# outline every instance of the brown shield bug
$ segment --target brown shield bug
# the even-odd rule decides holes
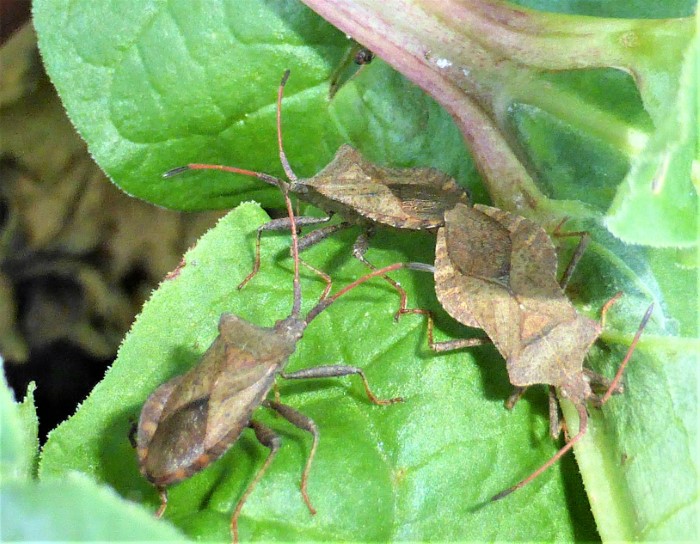
[[[158,387],[148,398],[141,411],[136,437],[137,456],[141,472],[160,491],[161,503],[157,516],[162,515],[167,505],[166,487],[187,478],[221,457],[247,427],[253,429],[257,439],[270,450],[268,457],[240,498],[231,517],[231,530],[234,541],[238,538],[238,518],[246,500],[266,471],[280,446],[279,437],[270,429],[252,419],[253,411],[261,405],[273,410],[292,424],[312,434],[313,444],[302,474],[301,485],[302,496],[311,513],[315,513],[307,492],[307,480],[319,438],[318,430],[311,419],[294,409],[267,397],[278,376],[285,379],[307,379],[359,375],[371,402],[378,405],[387,405],[403,400],[399,397],[381,401],[373,394],[362,369],[344,365],[322,366],[286,373],[284,368],[309,322],[342,295],[369,279],[409,265],[400,263],[369,273],[329,297],[330,278],[299,259],[296,224],[286,184],[280,184],[289,216],[294,264],[293,289],[293,306],[289,316],[277,322],[274,327],[260,327],[232,314],[224,313],[219,320],[219,334],[194,368]],[[300,262],[323,277],[327,285],[317,304],[302,318],[299,273]]]
[[[431,348],[437,351],[447,351],[492,342],[505,359],[510,382],[515,386],[515,392],[506,403],[511,409],[528,386],[536,384],[548,384],[550,393],[550,430],[555,439],[561,431],[555,389],[575,406],[580,419],[578,432],[545,464],[519,483],[493,497],[495,501],[527,484],[551,466],[580,440],[587,430],[586,402],[591,401],[601,407],[613,393],[621,392],[620,380],[624,369],[652,312],[653,305],[649,307],[615,377],[611,382],[583,367],[585,356],[602,331],[607,310],[621,293],[604,305],[600,323],[578,313],[563,291],[588,239],[587,233],[568,233],[581,236],[581,241],[561,283],[556,279],[557,255],[551,239],[539,225],[527,219],[495,208],[479,205],[472,207],[459,204],[445,213],[445,226],[438,231],[434,272],[436,291],[439,302],[450,315],[465,325],[483,329],[489,338],[460,339],[444,342],[434,342],[432,318],[425,310],[406,310],[428,315],[428,335]],[[606,388],[602,397],[594,393],[591,385]]]
[[[375,224],[401,229],[434,231],[443,225],[444,212],[459,203],[469,204],[469,196],[450,176],[432,168],[390,168],[377,166],[368,161],[356,150],[348,145],[341,146],[332,161],[321,172],[308,179],[298,178],[291,169],[282,145],[281,108],[285,79],[278,89],[277,106],[277,133],[280,158],[289,183],[267,174],[221,165],[191,164],[170,170],[163,175],[169,178],[188,170],[219,170],[254,177],[275,186],[282,187],[325,211],[328,215],[324,218],[298,217],[296,221],[297,226],[316,225],[328,222],[335,213],[345,221],[318,229],[299,239],[299,249],[303,250],[332,234],[353,225],[359,225],[363,231],[354,243],[353,254],[371,268],[376,268],[364,258]],[[253,271],[238,287],[245,285],[259,270],[260,240],[263,231],[289,229],[289,218],[272,220],[258,229],[256,243],[256,255]],[[399,285],[389,278],[385,278],[405,297]]]

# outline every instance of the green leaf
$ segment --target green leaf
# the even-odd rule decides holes
[[[285,146],[290,160],[299,175],[313,175],[329,162],[339,145],[348,139],[384,162],[440,167],[463,180],[476,178],[470,161],[464,161],[464,143],[448,115],[432,100],[386,66],[357,79],[373,82],[362,94],[344,92],[354,87],[354,82],[344,86],[332,102],[328,100],[329,77],[352,42],[301,4],[213,0],[193,6],[188,1],[171,4],[156,0],[144,0],[134,9],[115,1],[78,0],[68,8],[64,2],[40,0],[34,4],[34,21],[45,66],[72,120],[99,165],[127,193],[167,207],[189,210],[231,207],[251,197],[266,205],[280,203],[279,193],[257,181],[228,175],[161,178],[164,171],[191,162],[222,163],[282,176],[275,136],[275,102],[282,71],[292,68],[284,105]],[[397,108],[393,97],[403,95],[403,106]]]
[[[322,439],[309,481],[309,492],[319,514],[311,518],[299,494],[299,482],[311,437],[261,410],[260,418],[283,436],[283,449],[244,507],[240,523],[241,539],[367,540],[596,538],[576,470],[569,460],[509,500],[488,504],[488,498],[536,467],[554,452],[555,447],[548,435],[543,392],[534,391],[510,413],[502,408],[509,391],[504,365],[492,348],[437,357],[426,347],[425,324],[420,316],[405,316],[397,325],[390,319],[398,304],[397,294],[379,279],[343,297],[310,325],[289,364],[290,370],[324,364],[343,363],[363,367],[377,396],[404,396],[405,403],[386,407],[371,406],[356,379],[279,383],[282,400],[316,420]],[[227,310],[266,327],[289,314],[291,306],[291,274],[286,237],[265,237],[261,273],[239,293],[234,286],[250,271],[255,228],[267,218],[257,207],[247,203],[228,215],[185,256],[185,265],[152,296],[121,348],[118,359],[75,416],[51,433],[43,452],[40,473],[43,479],[74,470],[87,472],[129,498],[141,495],[152,510],[158,505],[157,494],[140,475],[128,439],[129,419],[137,417],[144,400],[159,384],[193,366],[215,336],[219,314]],[[225,457],[194,477],[173,487],[165,517],[194,537],[227,540],[229,518],[238,499],[267,453],[246,431]],[[346,235],[305,252],[305,258],[331,273],[337,285],[345,284],[365,271],[348,253],[351,237]],[[377,238],[383,265],[409,258],[430,262],[432,238],[426,235],[411,236],[413,250],[407,255],[394,247],[406,247],[407,236],[383,233]],[[426,277],[405,273],[396,276],[420,303],[435,308],[434,292]],[[322,283],[309,273],[302,283],[306,309],[322,291]],[[437,324],[456,329],[442,313]]]
[[[625,393],[611,399],[601,411],[591,410],[589,433],[575,451],[599,532],[603,540],[696,540],[698,527],[688,520],[696,518],[699,508],[697,492],[698,446],[696,429],[697,417],[697,361],[700,356],[700,342],[697,338],[698,307],[697,272],[684,266],[673,252],[666,250],[639,250],[594,231],[596,238],[576,272],[575,279],[567,291],[585,297],[586,307],[599,307],[607,294],[622,290],[625,296],[613,307],[601,339],[589,354],[587,364],[607,376],[612,376],[631,342],[635,328],[650,301],[656,303],[652,319],[643,334],[624,377]],[[563,407],[569,428],[577,428],[577,416],[571,406],[566,403]],[[654,481],[664,481],[657,490]]]
[[[150,514],[140,507],[119,497],[110,489],[105,486],[99,486],[82,474],[68,473],[60,479],[50,479],[39,482],[23,482],[15,481],[4,484],[0,492],[0,517],[3,541],[146,541],[151,540],[184,541],[182,535],[167,524],[155,521]]]
[[[700,345],[697,338],[675,339],[663,336],[647,335],[634,355],[633,366],[627,375],[625,396],[612,400],[603,412],[604,417],[594,413],[595,421],[587,438],[576,450],[576,459],[582,474],[601,536],[604,541],[656,540],[695,541],[698,536],[697,518],[700,511],[697,494],[698,484],[697,433],[697,364]],[[567,405],[564,411],[568,422],[575,426],[577,419],[574,410]],[[654,478],[653,473],[662,485],[653,486]]]
[[[677,95],[669,103],[657,128],[645,146],[635,158],[625,179],[619,188],[605,220],[606,225],[612,233],[629,243],[642,244],[658,247],[698,247],[698,223],[700,195],[698,196],[700,159],[698,147],[698,128],[697,105],[698,90],[697,77],[698,49],[700,45],[700,38],[696,35],[685,52]]]
[[[5,379],[3,365],[3,360],[0,356],[0,427],[2,431],[2,440],[0,444],[0,481],[31,479],[34,475],[39,443],[38,442],[38,422],[33,393],[36,387],[32,381],[28,387],[24,400],[20,403],[16,403]]]

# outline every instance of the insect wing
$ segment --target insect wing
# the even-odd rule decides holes
[[[516,295],[525,294],[529,296],[545,298],[549,300],[553,298],[566,298],[557,281],[557,257],[555,248],[550,238],[541,226],[526,218],[497,209],[484,206],[477,206],[476,208],[491,216],[503,226],[509,233],[511,241],[510,263],[510,287]]]
[[[173,380],[178,380],[168,391],[167,400],[159,387],[145,406],[155,407],[158,401],[165,402],[148,446],[141,470],[157,485],[168,485],[186,478],[205,467],[223,454],[238,437],[249,421],[253,411],[260,403],[271,387],[277,370],[276,361],[268,348],[274,345],[274,332],[270,329],[261,328],[225,313],[220,320],[220,332],[197,366],[182,376]]]
[[[442,225],[444,211],[459,202],[469,203],[468,196],[451,177],[435,169],[427,168],[400,169],[380,167],[369,162],[356,150],[350,146],[342,145],[331,163],[307,183],[327,199],[341,204],[343,208],[335,210],[342,214],[355,213],[379,223],[401,228],[418,229],[436,228]]]
[[[574,319],[560,322],[526,344],[516,357],[507,359],[507,368],[510,380],[513,385],[524,386],[543,383],[559,387],[570,382],[572,376],[580,375],[583,362],[586,354],[601,332],[600,325],[595,321],[574,313]]]
[[[445,229],[446,248],[449,259],[456,270],[463,275],[481,279],[488,282],[497,282],[505,286],[509,285],[510,265],[512,246],[509,231],[497,220],[484,213],[478,209],[463,205],[458,205],[445,213]]]
[[[410,223],[420,221],[420,228],[435,228],[444,225],[444,212],[460,203],[466,205],[470,203],[467,193],[448,175],[435,169],[429,168],[400,169],[387,170],[388,177],[400,180],[394,183],[389,179],[384,183],[398,201],[401,208],[410,219]],[[408,221],[403,228],[412,228]]]
[[[451,316],[467,326],[482,328],[491,339],[501,353],[510,353],[517,349],[518,329],[518,309],[517,302],[510,294],[503,284],[463,274],[454,265],[448,254],[445,229],[439,229],[437,238],[435,268],[435,287],[437,297],[443,307]]]

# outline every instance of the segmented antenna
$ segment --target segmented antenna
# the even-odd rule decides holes
[[[281,117],[282,100],[285,86],[290,74],[290,70],[286,70],[283,76],[278,90],[277,105],[277,113],[276,117],[277,123],[277,136],[280,160],[286,175],[292,183],[296,183],[298,179],[291,167],[283,147]]]
[[[579,416],[579,430],[577,434],[545,463],[542,466],[527,477],[515,485],[493,496],[490,501],[494,502],[500,500],[518,489],[523,487],[535,479],[553,465],[575,445],[583,436],[587,432],[588,416],[585,404],[579,402],[576,406]]]
[[[625,368],[629,361],[634,351],[643,331],[647,324],[652,314],[654,307],[654,302],[648,308],[643,317],[631,344],[630,345],[625,356],[618,369],[615,376],[612,381],[609,388],[601,399],[600,404],[602,405],[606,403],[618,386]]]
[[[174,168],[166,172],[161,176],[164,178],[170,178],[190,170],[216,170],[253,177],[284,190],[289,184],[280,179],[265,173],[248,170],[230,166],[210,164],[191,163],[187,165]]]

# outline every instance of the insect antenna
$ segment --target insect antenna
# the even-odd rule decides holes
[[[340,297],[350,291],[372,278],[378,276],[382,276],[387,273],[401,269],[406,269],[430,272],[433,270],[433,266],[417,262],[400,262],[377,269],[359,278],[346,286],[334,294],[323,298],[309,311],[306,318],[307,324]],[[406,310],[406,295],[405,292],[401,294],[400,310],[396,313],[404,313]]]
[[[600,400],[600,405],[604,405],[617,388],[622,376],[623,372],[631,357],[634,351],[642,333],[650,318],[654,308],[653,302],[648,308],[643,317],[636,333],[631,343],[623,360],[620,364],[615,376],[611,382],[609,388]]]
[[[579,415],[579,430],[576,436],[575,436],[550,458],[549,460],[527,477],[513,486],[495,495],[491,499],[492,502],[502,499],[518,489],[523,487],[528,484],[553,465],[575,445],[583,436],[587,430],[588,416],[585,405],[583,402],[575,404]]]
[[[288,183],[283,180],[265,173],[259,172],[229,166],[214,164],[192,163],[186,165],[174,168],[167,171],[163,174],[163,178],[170,178],[190,170],[215,170],[238,174],[256,178],[271,185],[277,186],[281,189],[288,187]],[[278,89],[276,109],[276,119],[277,135],[279,154],[281,163],[286,175],[292,183],[296,183],[298,178],[292,169],[284,151],[282,138],[281,117],[282,99],[285,86],[290,74],[290,70],[288,68],[284,73]]]
[[[281,114],[283,94],[285,86],[290,75],[290,71],[288,68],[284,73],[278,89],[276,121],[277,123],[277,135],[279,155],[282,166],[289,180],[294,184],[298,182],[298,178],[293,171],[287,157],[283,147]]]
[[[279,188],[284,192],[290,185],[283,180],[265,173],[248,170],[229,166],[214,164],[191,163],[186,165],[174,168],[162,174],[164,178],[170,178],[190,170],[217,170],[256,178],[264,182]],[[281,126],[281,109],[282,105],[283,91],[290,74],[290,70],[288,68],[284,73],[278,89],[277,103],[276,108],[276,120],[278,144],[280,160],[286,175],[293,184],[299,180],[292,170],[283,148]]]
[[[265,173],[248,170],[229,166],[213,164],[192,163],[171,169],[162,174],[162,178],[171,178],[184,172],[192,170],[217,170],[256,178],[264,182],[282,189],[288,186],[286,182],[280,179]]]

